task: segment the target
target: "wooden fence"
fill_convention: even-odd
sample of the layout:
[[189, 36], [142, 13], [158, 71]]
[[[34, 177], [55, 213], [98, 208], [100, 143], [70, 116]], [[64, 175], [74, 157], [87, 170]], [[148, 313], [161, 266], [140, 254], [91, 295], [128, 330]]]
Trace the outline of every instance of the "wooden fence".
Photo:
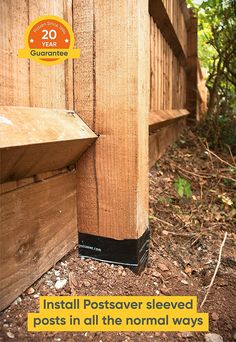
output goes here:
[[185, 123], [185, 118], [190, 114], [192, 118], [196, 117], [197, 109], [197, 20], [190, 9], [188, 9], [185, 1], [163, 1], [149, 0], [150, 24], [151, 78], [149, 128], [150, 131], [149, 146], [149, 164], [151, 167], [164, 152], [167, 146], [171, 144], [177, 138]]
[[[78, 243], [78, 230], [79, 234], [80, 253], [86, 256], [136, 267], [144, 264], [148, 253], [148, 158], [150, 167], [178, 135], [183, 127], [187, 116], [196, 117], [197, 98], [197, 22], [182, 0], [97, 0], [2, 0], [0, 4], [0, 79], [1, 89], [0, 96], [1, 116], [12, 119], [21, 135], [17, 135], [12, 126], [0, 131], [0, 159], [9, 161], [0, 164], [1, 180], [0, 188], [1, 260], [0, 285], [1, 309], [5, 307]], [[75, 47], [81, 50], [81, 59], [68, 61], [47, 68], [30, 60], [17, 58], [17, 49], [22, 48], [25, 29], [32, 20], [47, 14], [61, 16], [72, 25], [75, 36]], [[28, 119], [31, 145], [24, 148], [19, 144], [25, 144], [25, 125]], [[58, 120], [59, 115], [63, 117], [53, 134], [58, 134], [56, 139], [49, 134], [45, 136]], [[77, 139], [77, 145], [66, 144], [59, 134], [61, 129], [69, 140]], [[74, 110], [85, 123], [73, 121]], [[81, 156], [86, 147], [96, 140], [94, 144]], [[36, 141], [41, 141], [41, 148], [36, 147]], [[36, 165], [30, 165], [34, 156]], [[71, 124], [79, 127], [73, 131]], [[75, 167], [76, 150], [78, 162]], [[69, 161], [68, 149], [71, 153]]]

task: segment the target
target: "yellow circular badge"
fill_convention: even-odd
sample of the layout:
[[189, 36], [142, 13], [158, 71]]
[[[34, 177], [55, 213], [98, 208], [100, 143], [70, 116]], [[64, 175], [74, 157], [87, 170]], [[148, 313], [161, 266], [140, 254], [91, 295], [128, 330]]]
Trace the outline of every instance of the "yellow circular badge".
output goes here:
[[27, 27], [24, 38], [24, 49], [19, 49], [18, 56], [20, 58], [29, 58], [34, 60], [39, 63], [46, 65], [51, 65], [58, 64], [64, 61], [69, 58], [80, 58], [80, 49], [74, 49], [74, 34], [72, 29], [70, 25], [63, 19], [59, 17], [55, 16], [47, 16], [42, 16], [31, 22], [29, 26]]

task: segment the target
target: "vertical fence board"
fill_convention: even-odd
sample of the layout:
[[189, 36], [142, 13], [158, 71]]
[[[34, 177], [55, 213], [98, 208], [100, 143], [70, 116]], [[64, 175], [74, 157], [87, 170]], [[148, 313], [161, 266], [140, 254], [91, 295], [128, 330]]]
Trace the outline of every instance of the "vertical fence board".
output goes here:
[[[71, 79], [72, 63], [68, 62], [50, 66], [47, 68], [43, 65], [30, 61], [30, 105], [35, 107], [58, 108], [67, 108], [73, 106], [73, 101], [71, 98], [74, 93], [70, 90], [73, 86], [73, 80]], [[30, 22], [40, 16], [48, 14], [60, 16], [70, 21], [72, 13], [70, 8], [72, 5], [71, 1], [57, 0], [46, 1], [42, 0], [29, 0], [29, 18]]]
[[0, 97], [0, 105], [10, 105], [29, 106], [29, 61], [26, 59], [21, 59], [17, 57], [18, 49], [23, 47], [24, 41], [24, 33], [28, 24], [28, 0], [2, 0], [0, 3], [0, 30], [1, 34], [0, 41], [0, 84], [1, 88]]
[[[186, 107], [186, 96], [190, 82], [187, 83], [189, 63], [193, 63], [193, 58], [191, 59], [189, 55], [189, 50], [196, 51], [196, 37], [189, 38], [192, 30], [188, 31], [191, 26], [190, 20], [191, 16], [189, 15], [187, 7], [184, 1], [165, 0], [157, 2], [150, 0], [151, 34], [151, 41], [155, 41], [154, 47], [151, 43], [151, 86], [151, 102], [150, 111], [156, 111], [159, 109], [178, 109]], [[191, 47], [189, 47], [189, 41], [193, 39]]]

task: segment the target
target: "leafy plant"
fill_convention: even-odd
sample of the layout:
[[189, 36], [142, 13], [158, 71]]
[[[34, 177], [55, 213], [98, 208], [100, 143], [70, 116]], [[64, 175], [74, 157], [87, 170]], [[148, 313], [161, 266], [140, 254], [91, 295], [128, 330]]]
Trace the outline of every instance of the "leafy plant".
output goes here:
[[222, 147], [226, 144], [230, 145], [233, 153], [236, 153], [236, 99], [235, 95], [236, 89], [236, 56], [235, 52], [236, 30], [236, 0], [187, 0], [197, 13], [199, 26], [198, 29], [198, 54], [202, 66], [207, 69], [208, 74], [207, 81], [207, 85], [209, 92], [208, 110], [205, 117], [205, 127], [201, 131], [208, 141], [213, 147], [217, 148]]
[[179, 196], [182, 198], [183, 197], [191, 198], [192, 196], [191, 186], [189, 182], [185, 179], [180, 177], [179, 176], [175, 183], [175, 187]]

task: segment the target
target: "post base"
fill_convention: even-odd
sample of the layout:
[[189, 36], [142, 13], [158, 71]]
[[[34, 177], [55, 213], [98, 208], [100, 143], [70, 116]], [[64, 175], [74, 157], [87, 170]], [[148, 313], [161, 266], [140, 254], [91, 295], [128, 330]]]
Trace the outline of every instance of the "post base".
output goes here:
[[141, 237], [137, 239], [133, 239], [117, 240], [110, 238], [81, 233], [79, 233], [79, 253], [81, 257], [88, 258], [109, 263], [122, 265], [131, 269], [136, 273], [139, 273], [145, 268], [148, 258], [150, 235], [150, 231], [148, 228]]

